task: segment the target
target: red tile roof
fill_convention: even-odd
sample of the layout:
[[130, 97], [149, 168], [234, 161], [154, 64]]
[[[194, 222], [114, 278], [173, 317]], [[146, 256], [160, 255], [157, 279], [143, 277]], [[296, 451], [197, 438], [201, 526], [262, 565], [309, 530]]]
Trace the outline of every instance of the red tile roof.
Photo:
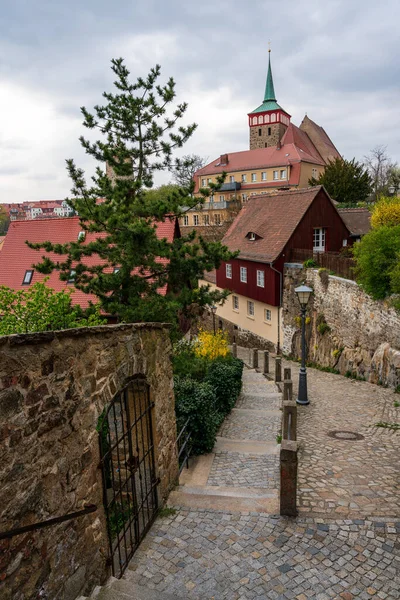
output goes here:
[[[326, 193], [322, 186], [297, 190], [276, 192], [252, 197], [244, 206], [224, 237], [222, 242], [232, 251], [240, 251], [239, 258], [267, 262], [274, 262], [278, 258], [306, 212], [320, 191]], [[246, 236], [250, 231], [260, 237], [254, 241], [250, 241]]]
[[337, 158], [341, 158], [341, 156], [331, 140], [323, 128], [313, 121], [306, 115], [300, 125], [300, 130], [307, 134], [312, 143], [315, 147], [326, 164], [331, 160]]
[[[25, 272], [32, 268], [32, 264], [40, 262], [41, 256], [46, 255], [56, 262], [62, 260], [62, 256], [51, 253], [47, 253], [43, 250], [37, 251], [30, 248], [25, 244], [26, 240], [36, 243], [48, 241], [61, 244], [76, 241], [82, 228], [78, 216], [69, 218], [56, 218], [11, 222], [3, 247], [0, 253], [0, 285], [4, 285], [14, 289], [26, 289], [27, 285], [22, 285]], [[165, 238], [170, 242], [174, 240], [176, 229], [176, 219], [167, 220], [157, 224], [157, 235], [160, 239]], [[50, 275], [47, 285], [57, 291], [74, 288], [72, 285], [60, 280], [58, 272], [54, 271]], [[96, 298], [75, 289], [73, 296], [73, 302], [84, 308], [88, 306], [90, 300], [95, 302]], [[99, 258], [95, 255], [84, 259], [87, 265], [99, 264]], [[35, 271], [32, 280], [32, 284], [38, 281], [42, 281], [46, 276]], [[87, 234], [86, 242], [103, 236], [100, 234]], [[158, 292], [165, 296], [166, 286]], [[165, 262], [161, 258], [159, 262]]]

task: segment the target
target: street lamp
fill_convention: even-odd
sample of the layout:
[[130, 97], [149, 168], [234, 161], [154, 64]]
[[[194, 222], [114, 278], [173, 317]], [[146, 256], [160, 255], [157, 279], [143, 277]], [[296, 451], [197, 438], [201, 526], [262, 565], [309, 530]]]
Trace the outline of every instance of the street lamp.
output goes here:
[[305, 327], [307, 305], [311, 294], [313, 290], [307, 286], [303, 285], [294, 289], [301, 307], [301, 319], [302, 323], [301, 344], [301, 365], [299, 379], [298, 397], [295, 402], [300, 405], [309, 405], [307, 390], [306, 356], [306, 350]]
[[215, 305], [213, 305], [210, 307], [213, 317], [213, 330], [214, 336], [216, 333], [215, 316], [217, 308]]

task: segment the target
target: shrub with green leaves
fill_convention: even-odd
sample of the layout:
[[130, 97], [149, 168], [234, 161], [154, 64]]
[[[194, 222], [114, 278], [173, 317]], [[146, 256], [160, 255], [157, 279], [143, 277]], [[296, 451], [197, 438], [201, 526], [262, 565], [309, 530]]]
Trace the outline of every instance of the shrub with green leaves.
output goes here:
[[211, 384], [215, 391], [217, 404], [217, 410], [224, 416], [230, 412], [234, 406], [242, 386], [242, 380], [243, 362], [233, 357], [216, 359], [209, 366], [205, 380], [207, 383]]
[[217, 404], [216, 395], [214, 389], [210, 383], [200, 382], [188, 377], [183, 378], [176, 376], [174, 377], [175, 395], [175, 406], [178, 432], [182, 429], [188, 418], [192, 444], [192, 454], [196, 455], [210, 452], [213, 448], [215, 443], [217, 431], [221, 423], [221, 416], [216, 408]]

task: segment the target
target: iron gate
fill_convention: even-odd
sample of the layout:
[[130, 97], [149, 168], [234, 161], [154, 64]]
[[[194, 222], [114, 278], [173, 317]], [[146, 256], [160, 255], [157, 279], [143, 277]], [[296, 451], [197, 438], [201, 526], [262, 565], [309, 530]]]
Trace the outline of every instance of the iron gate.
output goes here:
[[105, 510], [107, 521], [112, 571], [115, 577], [121, 577], [129, 561], [150, 527], [156, 515], [158, 506], [157, 495], [157, 488], [159, 481], [156, 476], [151, 412], [154, 405], [151, 401], [149, 387], [144, 378], [139, 377], [134, 379], [115, 397], [110, 405], [103, 411], [98, 424]]

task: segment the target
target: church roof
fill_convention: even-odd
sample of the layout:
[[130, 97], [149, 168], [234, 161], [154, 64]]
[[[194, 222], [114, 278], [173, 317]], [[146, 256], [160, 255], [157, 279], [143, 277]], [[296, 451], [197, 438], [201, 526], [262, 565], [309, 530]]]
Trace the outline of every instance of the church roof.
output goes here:
[[290, 123], [285, 133], [282, 138], [281, 143], [283, 145], [293, 144], [301, 151], [314, 158], [316, 163], [323, 165], [324, 161], [317, 149], [309, 137], [307, 133], [303, 131], [292, 123]]
[[265, 90], [263, 103], [257, 108], [248, 114], [264, 112], [278, 109], [283, 110], [281, 106], [276, 102], [273, 80], [272, 73], [270, 57], [270, 50], [269, 53], [269, 57], [268, 70]]
[[310, 139], [325, 163], [326, 164], [331, 160], [342, 157], [341, 156], [324, 129], [313, 121], [306, 115], [303, 120], [300, 126], [300, 130], [306, 133]]

